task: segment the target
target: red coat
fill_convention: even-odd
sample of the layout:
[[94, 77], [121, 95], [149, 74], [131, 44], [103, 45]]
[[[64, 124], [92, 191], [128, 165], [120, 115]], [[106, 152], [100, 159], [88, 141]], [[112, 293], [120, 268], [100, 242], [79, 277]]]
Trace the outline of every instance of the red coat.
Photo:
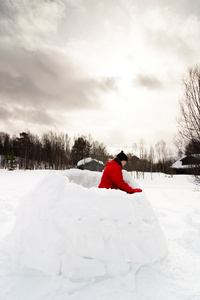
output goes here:
[[123, 179], [122, 172], [122, 167], [116, 161], [113, 160], [107, 163], [106, 169], [105, 167], [101, 180], [101, 181], [98, 187], [100, 188], [113, 189], [119, 189], [131, 194], [135, 192], [135, 190], [128, 185]]

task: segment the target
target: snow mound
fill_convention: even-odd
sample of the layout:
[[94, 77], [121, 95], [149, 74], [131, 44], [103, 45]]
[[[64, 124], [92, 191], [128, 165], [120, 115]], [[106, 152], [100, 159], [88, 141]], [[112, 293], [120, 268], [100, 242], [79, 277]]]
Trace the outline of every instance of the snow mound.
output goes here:
[[[76, 178], [77, 183], [80, 178], [86, 183], [89, 176], [93, 178], [93, 182], [98, 185], [100, 178], [98, 172], [75, 170], [70, 170], [65, 172], [50, 174], [37, 184], [34, 190], [25, 196], [19, 207], [15, 225], [10, 235], [5, 239], [3, 247], [5, 252], [9, 254], [16, 267], [36, 269], [48, 275], [63, 275], [73, 280], [88, 279], [100, 276], [124, 275], [144, 264], [151, 264], [166, 255], [167, 249], [165, 239], [159, 226], [158, 222], [144, 193], [130, 195], [118, 190], [99, 189], [95, 187], [87, 188], [72, 182]], [[126, 181], [131, 181], [131, 176], [125, 171]], [[134, 180], [131, 184], [135, 186]]]

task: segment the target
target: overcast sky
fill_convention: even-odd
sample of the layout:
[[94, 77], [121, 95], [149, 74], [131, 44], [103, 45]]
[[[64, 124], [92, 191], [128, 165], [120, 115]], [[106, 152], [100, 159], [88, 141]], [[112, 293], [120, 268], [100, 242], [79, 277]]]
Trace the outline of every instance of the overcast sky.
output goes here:
[[200, 58], [200, 6], [198, 0], [57, 0], [0, 0], [0, 131], [13, 134], [28, 130], [32, 133], [40, 135], [50, 130], [68, 133], [71, 137], [91, 134], [93, 139], [103, 143], [109, 148], [119, 150], [129, 147], [143, 139], [149, 144], [153, 145], [162, 139], [169, 145], [173, 145], [173, 137], [176, 132], [176, 118], [179, 111], [178, 102], [182, 94], [181, 79], [189, 67], [199, 64]]

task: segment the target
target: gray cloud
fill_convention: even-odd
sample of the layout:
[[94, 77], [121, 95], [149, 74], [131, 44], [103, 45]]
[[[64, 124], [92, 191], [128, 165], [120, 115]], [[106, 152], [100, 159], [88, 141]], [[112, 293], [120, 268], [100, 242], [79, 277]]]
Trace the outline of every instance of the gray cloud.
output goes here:
[[59, 120], [54, 118], [48, 111], [49, 110], [44, 110], [42, 111], [31, 108], [29, 109], [25, 109], [19, 106], [17, 106], [13, 105], [13, 106], [8, 108], [4, 105], [0, 104], [0, 117], [1, 121], [7, 121], [12, 122], [21, 121], [25, 123], [34, 124], [34, 125], [39, 124], [44, 125], [59, 124]]
[[108, 92], [112, 90], [112, 91], [116, 91], [118, 90], [117, 83], [117, 78], [113, 77], [103, 77], [100, 84], [101, 85], [101, 89], [106, 92], [108, 91]]
[[[21, 119], [25, 122], [31, 123], [35, 125], [38, 124], [44, 125], [59, 124], [59, 120], [56, 119], [52, 116], [50, 114], [47, 110], [39, 111], [40, 110], [28, 109], [24, 110], [20, 108], [14, 106], [12, 116], [11, 118], [14, 120]], [[22, 116], [22, 118], [18, 117], [21, 116]]]
[[159, 90], [163, 88], [163, 83], [156, 77], [154, 75], [138, 74], [137, 78], [133, 82], [135, 86], [140, 86], [146, 88], [150, 90]]
[[175, 0], [177, 1], [171, 0], [167, 0], [169, 1], [163, 0], [150, 0], [152, 1], [146, 0], [142, 0], [144, 1], [137, 1], [137, 5], [139, 6], [141, 10], [144, 10], [156, 8], [160, 7], [169, 9], [172, 11], [177, 13], [181, 15], [186, 15], [190, 14], [195, 15], [199, 15], [200, 13], [200, 11], [199, 0], [189, 0], [191, 1], [185, 0]]
[[6, 102], [12, 104], [16, 103], [24, 105], [34, 105], [34, 99], [38, 99], [39, 96], [42, 97], [42, 93], [44, 97], [44, 94], [39, 89], [34, 82], [30, 76], [26, 73], [22, 73], [16, 76], [8, 72], [4, 71], [5, 72], [0, 72], [0, 94], [5, 100], [6, 98]]
[[29, 106], [36, 108], [47, 107], [53, 109], [61, 110], [65, 109], [69, 110], [80, 109], [99, 109], [101, 105], [100, 97], [105, 93], [108, 93], [117, 89], [116, 84], [117, 80], [112, 77], [105, 77], [97, 79], [91, 78], [80, 69], [79, 69], [63, 56], [53, 53], [49, 50], [48, 52], [36, 51], [29, 51], [15, 46], [9, 47], [2, 46], [2, 52], [0, 58], [0, 94], [5, 100], [11, 104], [19, 104]]
[[191, 57], [195, 55], [195, 51], [191, 48], [190, 41], [182, 38], [181, 37], [178, 32], [173, 33], [173, 34], [160, 29], [156, 30], [151, 30], [151, 28], [147, 28], [149, 29], [146, 29], [146, 36], [147, 40], [150, 45], [155, 47], [155, 49], [160, 49], [161, 53], [162, 54], [167, 53], [173, 57], [176, 56], [179, 58], [190, 60]]
[[55, 36], [55, 29], [59, 21], [62, 16], [64, 9], [64, 5], [62, 0], [52, 0], [48, 1], [42, 0], [33, 0], [27, 1], [23, 0], [19, 1], [11, 0], [5, 0], [1, 1], [0, 8], [0, 18], [1, 37], [13, 37], [16, 41], [24, 43], [25, 39], [27, 44], [38, 43], [42, 39], [44, 41], [51, 36]]
[[5, 121], [9, 118], [10, 114], [8, 110], [3, 106], [0, 105], [0, 119], [1, 121]]

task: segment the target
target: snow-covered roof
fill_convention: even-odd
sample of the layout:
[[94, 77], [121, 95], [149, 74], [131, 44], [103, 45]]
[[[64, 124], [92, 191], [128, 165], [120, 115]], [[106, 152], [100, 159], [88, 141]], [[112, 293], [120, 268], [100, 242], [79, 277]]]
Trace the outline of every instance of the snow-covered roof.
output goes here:
[[[182, 157], [174, 163], [172, 164], [171, 168], [176, 169], [186, 169], [193, 168], [199, 166], [199, 164], [189, 164], [185, 165], [185, 163], [183, 166], [182, 161], [188, 156], [184, 156]], [[197, 157], [195, 158], [199, 158], [199, 154], [194, 155], [196, 154], [192, 155], [191, 156]]]
[[92, 161], [95, 161], [100, 164], [104, 165], [105, 164], [101, 161], [94, 159], [93, 160], [90, 156], [89, 158], [85, 158], [81, 160], [77, 163], [77, 166], [79, 166], [83, 165]]
[[185, 156], [181, 158], [174, 163], [172, 164], [171, 168], [175, 168], [179, 169], [179, 168], [183, 167], [182, 164], [182, 160]]

